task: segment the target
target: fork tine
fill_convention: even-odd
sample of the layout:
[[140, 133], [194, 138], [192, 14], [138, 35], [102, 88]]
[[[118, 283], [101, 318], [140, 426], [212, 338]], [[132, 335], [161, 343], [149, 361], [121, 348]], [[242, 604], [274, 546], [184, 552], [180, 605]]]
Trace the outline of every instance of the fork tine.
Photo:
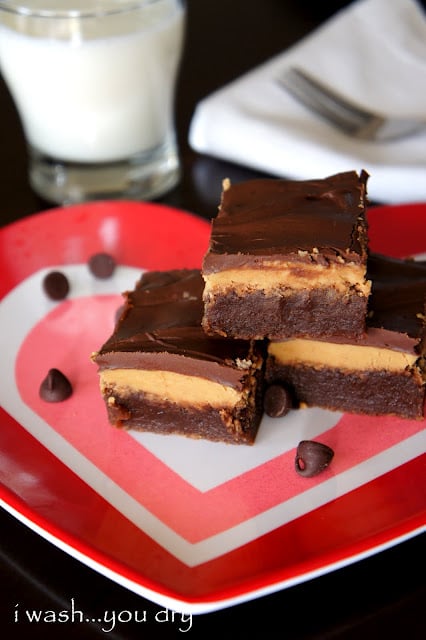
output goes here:
[[387, 118], [380, 114], [372, 112], [357, 106], [300, 68], [290, 68], [278, 79], [278, 83], [309, 109], [349, 135], [356, 138], [371, 141], [375, 140], [382, 142], [396, 140], [426, 131], [426, 123], [425, 119], [401, 118]]
[[318, 114], [325, 118], [334, 125], [338, 126], [346, 132], [352, 135], [356, 134], [359, 129], [371, 123], [372, 119], [376, 120], [375, 116], [364, 110], [355, 106], [342, 97], [337, 95], [322, 83], [299, 68], [289, 68], [283, 76], [279, 78], [279, 83], [283, 86], [297, 99], [306, 106]]

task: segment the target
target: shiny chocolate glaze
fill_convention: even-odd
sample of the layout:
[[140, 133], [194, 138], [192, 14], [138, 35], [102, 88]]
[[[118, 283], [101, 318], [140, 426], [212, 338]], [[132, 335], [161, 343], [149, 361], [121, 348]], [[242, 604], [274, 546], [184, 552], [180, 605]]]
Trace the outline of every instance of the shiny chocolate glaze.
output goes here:
[[412, 260], [403, 260], [372, 253], [369, 257], [367, 275], [372, 281], [372, 290], [368, 305], [369, 311], [367, 319], [368, 333], [371, 339], [384, 340], [395, 349], [408, 350], [421, 354], [426, 347], [426, 264]]
[[262, 266], [263, 262], [274, 260], [327, 263], [332, 262], [365, 262], [367, 249], [367, 225], [365, 219], [366, 186], [368, 175], [364, 170], [359, 176], [354, 170], [323, 179], [302, 181], [291, 181], [276, 179], [258, 179], [224, 187], [218, 215], [212, 222], [211, 243], [203, 264], [203, 270], [205, 274], [225, 269]]
[[124, 293], [126, 303], [112, 335], [93, 358], [101, 370], [105, 368], [120, 368], [164, 370], [210, 379], [216, 382], [241, 388], [254, 360], [260, 356], [260, 345], [242, 340], [226, 340], [220, 337], [207, 337], [201, 326], [203, 310], [202, 295], [204, 284], [200, 271], [183, 269], [160, 272], [148, 272], [143, 275], [133, 291]]

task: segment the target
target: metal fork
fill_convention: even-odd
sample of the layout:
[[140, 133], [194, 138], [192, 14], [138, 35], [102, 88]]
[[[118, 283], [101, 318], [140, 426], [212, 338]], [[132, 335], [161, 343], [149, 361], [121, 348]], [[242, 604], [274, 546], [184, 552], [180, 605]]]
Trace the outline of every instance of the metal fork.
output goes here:
[[412, 135], [425, 128], [426, 122], [412, 119], [389, 118], [381, 114], [375, 113], [359, 107], [337, 93], [329, 87], [300, 68], [290, 67], [278, 80], [279, 84], [313, 112], [322, 117], [345, 133], [356, 138], [373, 141], [385, 141], [394, 140]]

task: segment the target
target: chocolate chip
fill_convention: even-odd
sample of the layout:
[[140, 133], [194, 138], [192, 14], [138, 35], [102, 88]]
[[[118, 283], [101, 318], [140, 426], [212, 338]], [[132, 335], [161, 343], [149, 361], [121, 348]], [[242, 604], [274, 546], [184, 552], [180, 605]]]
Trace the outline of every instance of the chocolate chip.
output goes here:
[[292, 402], [290, 394], [288, 390], [284, 385], [278, 384], [272, 384], [267, 387], [264, 396], [264, 410], [267, 415], [271, 417], [281, 417], [287, 414], [292, 407]]
[[101, 279], [105, 279], [111, 277], [116, 267], [116, 263], [114, 259], [110, 254], [106, 253], [98, 253], [91, 256], [88, 262], [89, 269], [92, 274], [96, 277]]
[[71, 396], [73, 390], [71, 384], [67, 378], [62, 372], [55, 368], [49, 370], [47, 375], [40, 385], [39, 394], [42, 400], [49, 402], [61, 402]]
[[68, 294], [70, 289], [69, 282], [66, 276], [62, 272], [58, 271], [50, 271], [44, 278], [42, 284], [45, 293], [50, 299], [55, 300], [61, 300], [65, 298]]
[[298, 474], [305, 477], [312, 477], [320, 473], [326, 469], [330, 463], [334, 455], [334, 451], [328, 446], [320, 442], [308, 440], [304, 440], [298, 443], [295, 461], [295, 468]]

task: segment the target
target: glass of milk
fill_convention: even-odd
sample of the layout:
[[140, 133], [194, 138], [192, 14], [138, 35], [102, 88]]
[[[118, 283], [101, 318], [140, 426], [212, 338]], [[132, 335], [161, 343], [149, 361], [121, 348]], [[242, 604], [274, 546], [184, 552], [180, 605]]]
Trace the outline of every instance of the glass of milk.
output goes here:
[[183, 46], [185, 14], [184, 0], [0, 0], [0, 70], [9, 88], [21, 119], [29, 150], [29, 177], [32, 188], [46, 200], [59, 204], [98, 199], [156, 199], [176, 185], [181, 174], [174, 125], [174, 100], [176, 80]]

